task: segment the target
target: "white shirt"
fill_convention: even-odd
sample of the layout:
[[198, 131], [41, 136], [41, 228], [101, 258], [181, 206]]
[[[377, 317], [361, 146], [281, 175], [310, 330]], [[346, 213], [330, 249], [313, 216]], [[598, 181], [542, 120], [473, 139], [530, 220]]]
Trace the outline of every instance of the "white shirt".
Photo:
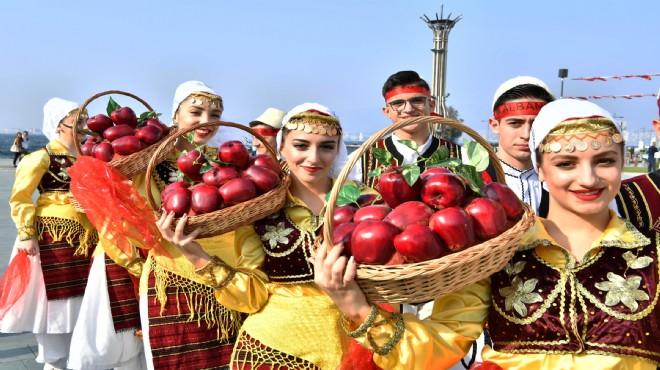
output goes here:
[[504, 171], [506, 184], [509, 187], [514, 191], [520, 200], [531, 206], [534, 211], [537, 212], [541, 201], [541, 197], [542, 189], [537, 172], [532, 168], [525, 170], [520, 170], [508, 164], [500, 159], [500, 162]]

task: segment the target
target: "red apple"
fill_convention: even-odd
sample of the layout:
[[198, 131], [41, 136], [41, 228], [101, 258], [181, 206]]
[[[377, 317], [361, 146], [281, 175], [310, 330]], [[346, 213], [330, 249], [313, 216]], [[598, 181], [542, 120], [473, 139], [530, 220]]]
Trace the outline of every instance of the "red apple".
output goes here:
[[268, 168], [256, 165], [252, 165], [243, 171], [242, 176], [252, 181], [260, 193], [265, 193], [275, 188], [279, 183], [280, 179], [278, 175], [273, 171]]
[[134, 135], [134, 129], [127, 125], [117, 125], [106, 129], [103, 133], [103, 137], [109, 141], [113, 141], [121, 137], [130, 135]]
[[400, 204], [409, 201], [415, 201], [420, 199], [421, 182], [418, 180], [411, 187], [406, 181], [401, 172], [401, 167], [389, 167], [381, 175], [378, 181], [378, 190], [384, 200], [389, 206], [394, 208]]
[[429, 219], [433, 213], [432, 209], [422, 202], [416, 201], [412, 201], [403, 203], [390, 212], [383, 220], [392, 224], [402, 231], [405, 230], [408, 225], [413, 224], [417, 224], [428, 225]]
[[497, 201], [505, 210], [507, 218], [513, 220], [517, 219], [522, 213], [524, 211], [523, 204], [513, 190], [503, 183], [493, 182], [485, 185], [482, 190], [486, 197]]
[[412, 262], [419, 262], [442, 257], [447, 254], [449, 254], [449, 250], [446, 249], [442, 240], [436, 233], [424, 225], [413, 223], [408, 226], [404, 231], [396, 236], [394, 240], [394, 246], [399, 253], [408, 260]]
[[350, 205], [344, 205], [335, 207], [333, 215], [333, 228], [336, 228], [341, 225], [347, 223], [352, 222], [356, 209], [356, 208]]
[[187, 188], [181, 187], [172, 190], [166, 197], [166, 201], [164, 204], [164, 208], [166, 212], [174, 212], [176, 217], [180, 217], [189, 212], [191, 208], [191, 191]]
[[352, 256], [352, 247], [351, 242], [352, 234], [357, 226], [357, 224], [350, 222], [346, 223], [343, 223], [333, 230], [333, 245], [343, 244], [343, 249], [341, 254], [345, 256]]
[[173, 190], [179, 188], [189, 188], [190, 184], [182, 180], [181, 180], [168, 184], [161, 193], [161, 204], [164, 204], [169, 193]]
[[451, 174], [452, 172], [448, 169], [444, 167], [432, 167], [425, 170], [425, 171], [421, 173], [420, 178], [422, 182], [428, 178], [429, 177], [438, 174]]
[[488, 198], [476, 198], [469, 203], [465, 208], [465, 211], [474, 219], [474, 227], [477, 237], [483, 241], [488, 240], [500, 234], [506, 230], [506, 213], [503, 207], [495, 200]]
[[236, 140], [231, 140], [223, 143], [218, 149], [218, 154], [219, 158], [222, 162], [234, 164], [238, 169], [245, 169], [249, 163], [250, 158], [249, 153], [244, 145], [240, 141]]
[[157, 126], [153, 125], [145, 125], [135, 131], [135, 135], [138, 139], [146, 144], [150, 145], [155, 143], [159, 141], [163, 137], [161, 128]]
[[106, 162], [110, 162], [114, 155], [114, 151], [110, 143], [106, 142], [102, 142], [94, 146], [92, 151], [95, 158], [102, 160]]
[[394, 244], [394, 239], [398, 232], [397, 228], [390, 224], [382, 221], [365, 221], [357, 225], [352, 234], [351, 241], [351, 251], [356, 262], [374, 264], [385, 264], [391, 258], [395, 251]]
[[121, 155], [129, 155], [137, 152], [142, 149], [142, 145], [140, 141], [136, 136], [129, 135], [127, 136], [123, 136], [117, 139], [112, 141], [111, 144], [115, 153]]
[[150, 118], [145, 121], [145, 125], [149, 126], [153, 126], [157, 127], [161, 129], [161, 137], [167, 136], [169, 133], [169, 127], [161, 122], [161, 121], [155, 118]]
[[442, 239], [451, 251], [456, 252], [476, 244], [473, 219], [465, 210], [459, 207], [449, 207], [438, 211], [433, 214], [430, 219], [429, 224], [430, 229], [437, 233]]
[[251, 180], [244, 178], [237, 178], [228, 181], [218, 189], [218, 191], [222, 197], [224, 204], [228, 206], [240, 203], [256, 197], [257, 193], [255, 185]]
[[424, 203], [436, 209], [442, 209], [461, 205], [461, 204], [466, 193], [464, 182], [456, 175], [452, 174], [437, 174], [428, 177], [423, 183], [421, 196]]
[[180, 171], [193, 181], [198, 182], [202, 181], [201, 167], [208, 162], [205, 155], [196, 149], [188, 152], [180, 156], [177, 160], [177, 166]]
[[203, 184], [199, 184], [192, 189], [191, 198], [191, 210], [199, 214], [212, 212], [220, 208], [221, 197], [216, 187]]
[[89, 156], [93, 156], [93, 148], [97, 145], [95, 142], [87, 140], [81, 147], [81, 153], [84, 155]]
[[239, 177], [238, 171], [232, 166], [215, 166], [203, 174], [202, 175], [202, 179], [205, 184], [212, 186], [219, 187], [228, 181]]
[[376, 204], [382, 204], [383, 200], [379, 193], [367, 193], [365, 194], [361, 194], [358, 198], [356, 202], [359, 208], [363, 207]]
[[134, 111], [129, 107], [122, 107], [115, 110], [111, 113], [110, 117], [115, 124], [116, 125], [120, 125], [125, 124], [129, 126], [134, 129], [138, 126], [138, 120], [136, 115]]
[[282, 171], [281, 165], [269, 155], [260, 154], [255, 156], [250, 159], [250, 165], [256, 165], [264, 167], [269, 169], [275, 172], [279, 176], [281, 175]]
[[358, 224], [365, 221], [382, 221], [392, 210], [392, 208], [386, 205], [373, 205], [360, 208], [356, 211], [353, 217], [353, 222]]
[[104, 131], [114, 125], [111, 119], [107, 115], [100, 114], [90, 117], [87, 121], [87, 128], [90, 130], [99, 134], [103, 134]]

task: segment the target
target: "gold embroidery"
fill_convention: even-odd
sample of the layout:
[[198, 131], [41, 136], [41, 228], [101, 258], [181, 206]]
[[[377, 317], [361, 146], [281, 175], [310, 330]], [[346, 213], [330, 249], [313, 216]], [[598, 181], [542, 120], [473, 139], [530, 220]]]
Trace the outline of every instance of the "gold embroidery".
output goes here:
[[[266, 232], [260, 237], [264, 241], [268, 241], [271, 248], [275, 248], [279, 244], [289, 244], [289, 238], [287, 237], [290, 233], [294, 231], [292, 228], [286, 228], [283, 222], [279, 222], [277, 226], [267, 225], [266, 228]], [[273, 256], [278, 257], [284, 256], [287, 254], [272, 254]]]
[[528, 311], [525, 304], [530, 304], [540, 302], [543, 300], [540, 294], [534, 292], [538, 279], [532, 279], [524, 281], [517, 276], [513, 278], [512, 286], [499, 289], [500, 294], [505, 297], [505, 309], [509, 312], [512, 308], [522, 317], [527, 316]]
[[610, 307], [622, 303], [632, 311], [634, 312], [638, 310], [638, 305], [637, 301], [645, 301], [650, 299], [647, 293], [638, 289], [641, 283], [642, 277], [634, 275], [626, 278], [610, 272], [607, 275], [608, 281], [597, 283], [594, 285], [599, 289], [608, 292], [605, 300], [605, 304]]
[[650, 265], [653, 261], [652, 257], [645, 256], [639, 257], [635, 255], [632, 252], [628, 251], [623, 254], [623, 257], [626, 261], [629, 268], [636, 269], [644, 268]]

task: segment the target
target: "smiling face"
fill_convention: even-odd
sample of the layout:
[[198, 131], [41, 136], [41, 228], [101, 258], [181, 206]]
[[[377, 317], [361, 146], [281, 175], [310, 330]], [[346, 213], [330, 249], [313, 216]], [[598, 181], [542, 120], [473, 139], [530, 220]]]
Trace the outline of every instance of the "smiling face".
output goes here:
[[338, 144], [340, 139], [340, 135], [329, 136], [320, 134], [308, 133], [298, 130], [284, 130], [283, 135], [283, 141], [280, 150], [280, 154], [285, 158], [291, 172], [292, 177], [302, 183], [316, 187], [322, 188], [328, 183], [328, 174], [338, 154]]
[[[386, 105], [382, 109], [383, 113], [395, 124], [405, 119], [420, 116], [429, 116], [435, 107], [435, 101], [426, 95], [420, 92], [412, 92], [399, 94], [392, 96], [386, 101]], [[419, 131], [428, 131], [428, 124], [417, 124], [402, 128], [401, 131], [406, 133], [413, 134]]]
[[[177, 122], [181, 130], [186, 129], [198, 123], [200, 123], [220, 120], [222, 114], [222, 110], [213, 100], [196, 98], [189, 96], [180, 105], [174, 117], [175, 122]], [[198, 145], [207, 144], [210, 139], [218, 132], [219, 126], [204, 128], [195, 130], [193, 140]]]
[[[563, 149], [557, 152], [543, 153], [539, 156], [540, 161], [538, 171], [540, 180], [546, 184], [550, 195], [550, 212], [559, 217], [563, 214], [570, 213], [582, 216], [601, 215], [605, 212], [609, 212], [608, 206], [619, 190], [621, 182], [621, 175], [623, 163], [623, 144], [619, 143], [594, 149], [590, 144], [585, 151], [575, 150], [568, 152]], [[571, 144], [576, 148], [583, 139], [573, 137], [569, 140], [563, 140], [559, 141], [562, 145]]]

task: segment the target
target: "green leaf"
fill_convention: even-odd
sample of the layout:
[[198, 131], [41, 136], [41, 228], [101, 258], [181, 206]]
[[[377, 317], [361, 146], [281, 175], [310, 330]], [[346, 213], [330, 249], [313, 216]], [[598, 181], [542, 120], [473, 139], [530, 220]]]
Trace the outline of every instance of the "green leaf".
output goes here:
[[412, 187], [416, 181], [417, 181], [421, 174], [421, 170], [417, 165], [413, 164], [414, 165], [408, 165], [404, 166], [402, 170], [402, 174], [407, 183]]
[[368, 173], [368, 177], [373, 177], [380, 176], [383, 170], [382, 167], [379, 167], [373, 170]]
[[380, 148], [372, 148], [373, 153], [377, 161], [381, 164], [386, 166], [390, 165], [394, 158], [391, 153], [390, 154], [387, 150]]
[[449, 158], [449, 149], [445, 146], [440, 146], [433, 154], [433, 155], [426, 160], [426, 167], [431, 167], [435, 165], [448, 158]]
[[200, 174], [207, 172], [213, 168], [213, 166], [207, 162], [205, 163], [203, 163], [200, 169]]
[[466, 149], [470, 165], [475, 167], [476, 171], [480, 172], [486, 170], [488, 166], [489, 162], [489, 155], [486, 149], [482, 145], [475, 141], [464, 139], [463, 145]]
[[440, 162], [435, 166], [433, 167], [439, 167], [454, 168], [454, 167], [462, 165], [462, 163], [460, 159], [456, 158], [450, 158]]
[[415, 151], [419, 148], [418, 144], [414, 141], [410, 140], [398, 140], [398, 142], [410, 148]]
[[455, 173], [465, 178], [468, 182], [473, 191], [477, 193], [481, 193], [481, 191], [484, 185], [483, 180], [480, 174], [473, 165], [464, 165], [462, 164], [455, 167]]
[[[336, 205], [340, 206], [357, 202], [357, 200], [361, 194], [361, 190], [357, 186], [350, 184], [346, 184], [341, 187], [337, 198]], [[329, 199], [330, 193], [327, 193], [325, 199], [326, 203]]]
[[107, 106], [106, 109], [107, 115], [110, 116], [112, 112], [122, 107], [111, 97], [109, 97], [109, 101]]
[[190, 143], [194, 144], [194, 131], [189, 133], [187, 139]]

